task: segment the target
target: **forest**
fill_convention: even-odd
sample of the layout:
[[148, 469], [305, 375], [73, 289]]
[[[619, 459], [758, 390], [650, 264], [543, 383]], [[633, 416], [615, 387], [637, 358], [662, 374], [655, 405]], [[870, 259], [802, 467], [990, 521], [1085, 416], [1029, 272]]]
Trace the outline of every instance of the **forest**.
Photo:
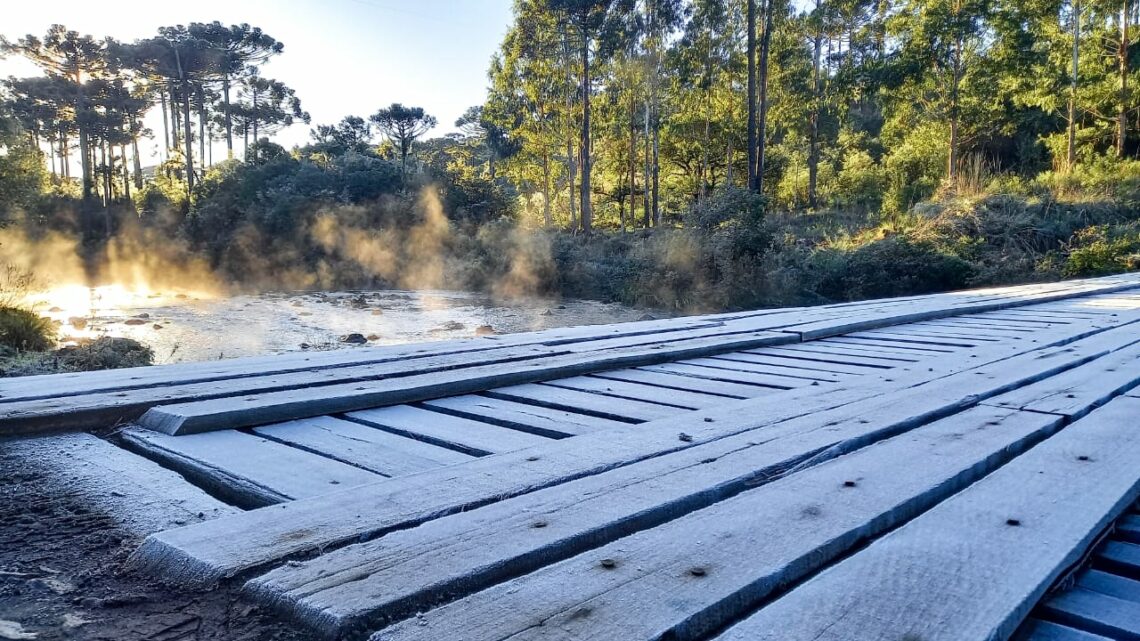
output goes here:
[[[395, 103], [331, 123], [313, 123], [288, 80], [263, 76], [266, 61], [287, 54], [285, 45], [255, 26], [200, 23], [162, 27], [152, 36], [127, 43], [54, 26], [45, 34], [2, 40], [0, 51], [36, 62], [42, 76], [6, 79], [0, 90], [0, 214], [9, 279], [44, 266], [47, 243], [71, 242], [91, 282], [113, 275], [113, 261], [135, 260], [158, 278], [203, 269], [231, 290], [383, 286], [465, 288], [506, 296], [537, 294], [592, 298], [685, 312], [806, 304], [1108, 273], [1140, 266], [1140, 46], [1135, 41], [1140, 8], [1127, 0], [630, 0], [514, 0], [514, 21], [488, 66], [486, 99], [454, 122], [454, 133], [432, 137], [439, 121], [420, 107]], [[287, 149], [273, 142], [274, 133], [288, 126], [311, 127], [309, 144]], [[139, 140], [159, 141], [162, 162], [145, 167]], [[144, 127], [144, 115], [161, 112], [161, 132]]]

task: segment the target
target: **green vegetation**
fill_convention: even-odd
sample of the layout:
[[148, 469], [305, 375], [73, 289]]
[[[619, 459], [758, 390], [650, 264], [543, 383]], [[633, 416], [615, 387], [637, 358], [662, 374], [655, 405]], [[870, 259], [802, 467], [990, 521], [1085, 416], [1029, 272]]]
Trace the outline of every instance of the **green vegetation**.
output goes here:
[[[260, 65], [284, 51], [282, 43], [251, 26], [189, 23], [130, 44], [80, 35], [62, 27], [2, 44], [5, 53], [25, 56], [43, 67], [44, 77], [7, 80], [0, 105], [0, 216], [29, 239], [55, 234], [74, 238], [94, 279], [115, 237], [142, 234], [150, 251], [177, 265], [201, 260], [224, 282], [239, 288], [381, 286], [469, 288], [507, 295], [532, 293], [594, 298], [687, 311], [814, 303], [1116, 272], [1140, 266], [1140, 98], [1137, 86], [1136, 3], [999, 0], [817, 0], [807, 6], [782, 0], [514, 0], [515, 20], [489, 67], [489, 95], [455, 122], [456, 133], [430, 138], [437, 119], [419, 107], [396, 104], [312, 128], [310, 144], [287, 150], [269, 140], [274, 131], [310, 119], [288, 85], [260, 76]], [[138, 140], [149, 134], [161, 143], [164, 161], [151, 172], [141, 167]], [[162, 110], [163, 131], [146, 133], [141, 118], [150, 109]]]

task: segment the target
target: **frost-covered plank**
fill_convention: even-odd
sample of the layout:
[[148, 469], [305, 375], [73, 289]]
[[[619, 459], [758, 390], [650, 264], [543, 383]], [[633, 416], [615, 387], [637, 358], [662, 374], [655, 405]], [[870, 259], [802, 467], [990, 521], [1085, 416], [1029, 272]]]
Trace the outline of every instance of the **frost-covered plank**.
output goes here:
[[[1094, 359], [1133, 339], [1132, 327], [1121, 327], [1057, 347], [1025, 351], [1012, 357], [1004, 346], [967, 360], [976, 368], [963, 370], [963, 363], [944, 358], [911, 370], [900, 368], [888, 379], [865, 376], [856, 383], [804, 388], [685, 414], [679, 417], [557, 441], [539, 447], [477, 459], [470, 462], [345, 491], [320, 499], [295, 501], [269, 511], [259, 510], [204, 526], [180, 528], [149, 537], [136, 554], [140, 566], [187, 583], [207, 583], [268, 564], [291, 555], [374, 536], [466, 509], [740, 434], [753, 433], [762, 438], [801, 433], [803, 426], [792, 422], [798, 417], [842, 410], [854, 402], [867, 403], [856, 422], [885, 413], [931, 408], [917, 418], [932, 420], [977, 404], [980, 400], [1028, 384]], [[829, 455], [837, 455], [852, 442], [827, 444]]]
[[986, 404], [1064, 415], [1074, 419], [1116, 396], [1134, 389], [1140, 384], [1140, 332], [1135, 343], [1082, 366], [1018, 390], [987, 400]]
[[[936, 422], [775, 481], [657, 527], [640, 532], [431, 611], [381, 631], [375, 638], [396, 641], [458, 638], [527, 640], [548, 638], [545, 630], [557, 629], [561, 638], [603, 641], [701, 638], [750, 610], [773, 591], [828, 563], [861, 540], [873, 537], [917, 515], [1054, 433], [1061, 425], [1063, 418], [994, 408], [977, 408]], [[387, 581], [357, 583], [305, 596], [300, 602], [329, 616], [345, 612], [347, 605], [382, 588], [396, 593], [395, 573], [385, 572]], [[567, 527], [561, 511], [530, 516], [546, 519], [554, 529]], [[513, 537], [525, 537], [525, 523], [516, 523]], [[297, 569], [284, 568], [271, 574], [288, 576]], [[310, 564], [314, 571], [322, 565], [320, 558]], [[602, 558], [612, 561], [612, 568], [601, 565]], [[922, 464], [901, 465], [908, 459]]]
[[410, 406], [401, 405], [349, 413], [345, 417], [371, 426], [375, 429], [386, 431], [480, 456], [495, 453], [505, 452], [541, 444], [548, 439], [539, 436], [486, 423]]
[[435, 356], [407, 361], [393, 361], [348, 367], [224, 379], [207, 382], [21, 401], [0, 405], [0, 434], [56, 427], [79, 428], [105, 426], [136, 417], [151, 406], [166, 403], [199, 401], [209, 403], [247, 394], [275, 394], [279, 396], [320, 395], [323, 391], [372, 385], [397, 386], [434, 374], [436, 378], [455, 377], [470, 369], [478, 371], [494, 365], [510, 364], [520, 369], [543, 362], [541, 358], [551, 353], [547, 348], [524, 347], [469, 354]]
[[466, 395], [425, 401], [424, 406], [453, 415], [481, 421], [550, 438], [564, 438], [616, 427], [627, 428], [632, 424], [610, 419], [501, 399], [472, 395]]
[[588, 376], [603, 380], [626, 381], [676, 390], [690, 390], [723, 397], [741, 399], [761, 396], [772, 391], [754, 386], [662, 373], [633, 368], [633, 369], [614, 370], [592, 374]]
[[1118, 598], [1078, 587], [1050, 599], [1042, 606], [1042, 610], [1051, 618], [1061, 623], [1080, 627], [1113, 639], [1140, 640], [1140, 601]]
[[232, 430], [178, 437], [132, 428], [122, 431], [122, 438], [131, 448], [180, 472], [223, 496], [245, 505], [265, 505], [291, 499], [310, 498], [343, 488], [374, 483], [385, 478], [377, 474], [328, 458], [256, 436]]
[[686, 364], [723, 369], [784, 377], [792, 379], [804, 379], [809, 381], [836, 382], [841, 381], [843, 376], [817, 370], [809, 370], [800, 368], [777, 366], [753, 362], [747, 359], [748, 355], [738, 356], [730, 355], [686, 360]]
[[1049, 622], [1031, 618], [1023, 627], [1021, 634], [1015, 637], [1015, 641], [1112, 641], [1111, 639], [1072, 628]]
[[239, 509], [213, 498], [175, 472], [90, 434], [72, 434], [0, 440], [0, 465], [45, 471], [44, 482], [53, 485], [54, 492], [75, 497], [90, 510], [108, 515], [126, 530], [140, 536], [175, 527], [239, 513]]
[[859, 375], [878, 372], [882, 372], [884, 368], [880, 366], [871, 367], [859, 365], [850, 365], [819, 361], [815, 359], [809, 361], [810, 355], [782, 353], [775, 353], [765, 349], [737, 352], [727, 355], [717, 355], [718, 358], [728, 358], [732, 360], [743, 360], [749, 362], [783, 368], [790, 367], [799, 370], [805, 370], [842, 375]]
[[699, 409], [724, 403], [726, 397], [673, 388], [669, 388], [647, 384], [599, 378], [594, 376], [583, 376], [547, 381], [542, 385], [562, 387], [633, 400], [646, 400], [683, 409]]
[[400, 476], [469, 460], [473, 455], [408, 438], [356, 423], [327, 416], [323, 416], [253, 428], [256, 434], [387, 476]]
[[771, 351], [778, 353], [789, 353], [810, 354], [814, 358], [819, 357], [834, 358], [839, 362], [845, 362], [853, 364], [877, 364], [885, 366], [894, 366], [901, 362], [916, 362], [930, 356], [919, 354], [911, 354], [889, 353], [869, 348], [860, 348], [827, 344], [820, 341], [812, 341], [804, 343], [775, 348]]
[[[631, 422], [641, 422], [669, 417], [686, 410], [680, 408], [657, 403], [651, 398], [640, 400], [622, 399], [595, 393], [543, 384], [524, 384], [488, 390], [485, 394], [493, 398], [498, 398], [562, 410], [589, 414], [615, 420]], [[667, 394], [664, 389], [657, 393], [663, 396]]]
[[747, 371], [744, 367], [734, 369], [731, 363], [721, 366], [711, 366], [695, 364], [689, 361], [677, 361], [679, 362], [643, 367], [643, 370], [688, 376], [713, 380], [740, 383], [778, 389], [791, 389], [808, 385], [816, 381], [785, 376]]
[[1056, 578], [1082, 556], [1104, 528], [1140, 495], [1140, 430], [1135, 429], [1140, 400], [1122, 397], [1095, 411], [972, 486], [773, 602], [719, 637], [722, 641], [777, 639], [781, 641], [920, 638], [925, 641], [1008, 638]]
[[976, 336], [967, 331], [958, 332], [949, 330], [945, 331], [940, 331], [930, 328], [924, 328], [919, 325], [904, 325], [894, 327], [848, 335], [873, 337], [890, 340], [908, 340], [952, 344], [967, 344], [964, 346], [972, 346], [979, 343], [1000, 341], [1002, 338]]
[[876, 348], [886, 351], [913, 351], [924, 354], [934, 354], [955, 353], [960, 348], [974, 346], [969, 344], [951, 345], [942, 345], [925, 342], [890, 340], [877, 339], [859, 335], [851, 335], [828, 338], [820, 340], [818, 344], [846, 345], [850, 347], [859, 347]]
[[[725, 339], [698, 339], [669, 344], [658, 349], [640, 347], [596, 353], [554, 355], [538, 360], [470, 367], [458, 370], [436, 372], [381, 381], [371, 381], [248, 396], [235, 396], [207, 401], [179, 403], [152, 408], [138, 420], [145, 427], [170, 434], [182, 434], [271, 423], [332, 413], [359, 410], [487, 390], [495, 387], [539, 381], [624, 367], [655, 363], [770, 344], [784, 343], [792, 339], [788, 334], [758, 332]], [[7, 425], [0, 420], [0, 432]]]
[[903, 364], [909, 364], [917, 362], [920, 358], [894, 358], [870, 357], [863, 355], [840, 354], [838, 350], [823, 348], [807, 343], [795, 345], [792, 349], [778, 348], [772, 348], [765, 350], [765, 354], [801, 359], [818, 363], [854, 366], [882, 369], [888, 369]]

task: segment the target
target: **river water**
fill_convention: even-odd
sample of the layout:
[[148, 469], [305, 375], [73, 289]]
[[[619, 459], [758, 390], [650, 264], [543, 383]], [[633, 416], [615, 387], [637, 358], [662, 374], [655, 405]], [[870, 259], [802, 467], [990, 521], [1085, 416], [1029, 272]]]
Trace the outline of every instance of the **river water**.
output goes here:
[[59, 288], [45, 293], [37, 299], [37, 310], [59, 323], [60, 335], [65, 342], [108, 336], [135, 338], [153, 348], [156, 364], [207, 360], [311, 350], [349, 349], [357, 346], [341, 340], [350, 334], [361, 334], [371, 346], [464, 338], [490, 332], [510, 333], [578, 325], [631, 321], [646, 317], [647, 312], [619, 305], [580, 300], [513, 299], [506, 301], [468, 292], [383, 290], [377, 291], [283, 292], [217, 297], [195, 292], [138, 292], [110, 286], [95, 288]]

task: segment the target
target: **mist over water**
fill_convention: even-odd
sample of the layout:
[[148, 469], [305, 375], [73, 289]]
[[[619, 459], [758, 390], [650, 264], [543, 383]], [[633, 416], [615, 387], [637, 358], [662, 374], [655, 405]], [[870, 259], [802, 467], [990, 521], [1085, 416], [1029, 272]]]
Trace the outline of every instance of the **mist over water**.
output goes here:
[[365, 336], [371, 346], [469, 338], [483, 332], [512, 333], [557, 327], [638, 320], [646, 312], [619, 305], [591, 301], [514, 298], [507, 301], [480, 294], [435, 290], [413, 291], [403, 290], [307, 292], [270, 292], [261, 294], [212, 297], [161, 291], [138, 294], [114, 287], [62, 288], [41, 294], [37, 306], [42, 313], [61, 323], [60, 334], [64, 341], [109, 336], [134, 338], [153, 348], [156, 364], [207, 360], [311, 350], [346, 349], [357, 347], [340, 339], [353, 332]]

